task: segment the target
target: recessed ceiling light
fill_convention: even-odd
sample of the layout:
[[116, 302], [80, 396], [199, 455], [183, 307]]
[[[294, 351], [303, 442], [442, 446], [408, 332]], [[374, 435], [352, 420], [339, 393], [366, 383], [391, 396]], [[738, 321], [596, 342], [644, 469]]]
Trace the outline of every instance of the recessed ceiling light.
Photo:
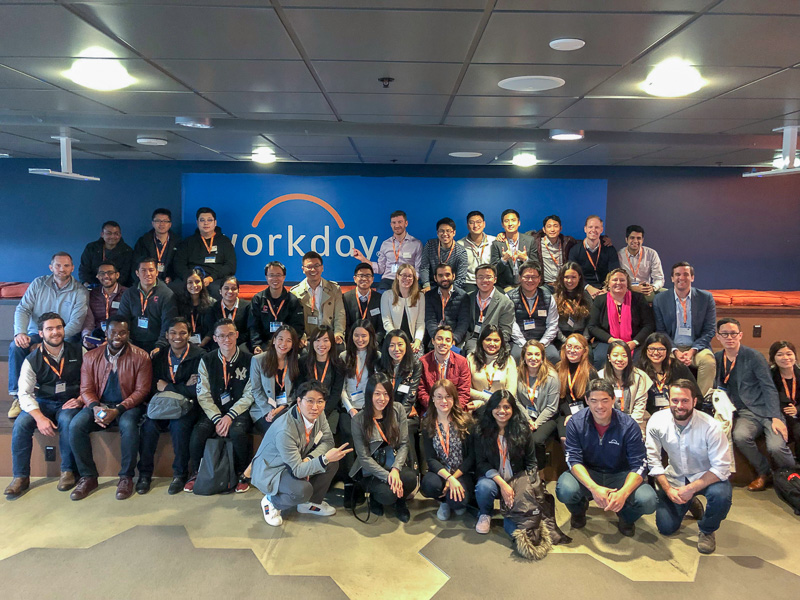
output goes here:
[[448, 155], [455, 158], [474, 158], [482, 156], [482, 153], [478, 152], [452, 152]]
[[650, 73], [645, 81], [641, 84], [641, 88], [650, 95], [661, 97], [682, 97], [697, 91], [709, 83], [702, 78], [698, 70], [686, 61], [678, 58], [670, 58], [658, 64]]
[[277, 158], [272, 149], [267, 147], [260, 147], [253, 150], [251, 157], [251, 161], [261, 164], [271, 164], [276, 162]]
[[10, 155], [7, 153], [0, 153], [0, 158], [10, 158]]
[[537, 164], [537, 159], [534, 153], [527, 152], [522, 152], [515, 154], [512, 160], [512, 164], [521, 167], [531, 167]]
[[585, 41], [577, 38], [561, 38], [550, 41], [549, 45], [553, 50], [562, 51], [572, 51], [580, 49], [585, 46]]
[[137, 143], [141, 145], [152, 146], [165, 146], [168, 144], [168, 140], [164, 138], [145, 136], [137, 136]]
[[563, 86], [565, 84], [565, 80], [558, 77], [546, 76], [519, 76], [502, 80], [497, 85], [502, 88], [513, 91], [528, 92], [535, 92], [553, 89]]
[[188, 117], [175, 117], [175, 124], [190, 128], [207, 129], [214, 128], [210, 118]]
[[114, 53], [101, 47], [90, 47], [81, 52], [68, 71], [63, 71], [63, 75], [81, 86], [100, 91], [111, 91], [121, 89], [129, 86], [137, 81], [130, 75]]
[[553, 140], [564, 141], [570, 141], [579, 140], [584, 138], [584, 130], [551, 129], [549, 133], [549, 138]]

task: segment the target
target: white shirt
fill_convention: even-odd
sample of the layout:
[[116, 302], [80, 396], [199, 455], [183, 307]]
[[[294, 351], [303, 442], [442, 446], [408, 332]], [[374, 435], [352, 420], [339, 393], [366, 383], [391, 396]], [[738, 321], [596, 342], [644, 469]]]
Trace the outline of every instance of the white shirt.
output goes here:
[[620, 265], [630, 276], [633, 284], [649, 283], [657, 290], [663, 288], [665, 281], [663, 270], [660, 258], [656, 251], [648, 247], [642, 246], [636, 256], [630, 256], [627, 246], [618, 252], [618, 257]]
[[[698, 479], [707, 472], [711, 472], [724, 482], [730, 477], [731, 460], [728, 440], [719, 422], [707, 414], [695, 409], [692, 417], [683, 431], [679, 430], [669, 409], [665, 409], [656, 412], [648, 421], [645, 439], [650, 476], [665, 475], [670, 484], [675, 487], [680, 487]], [[662, 449], [668, 453], [669, 464], [666, 468], [662, 466]]]

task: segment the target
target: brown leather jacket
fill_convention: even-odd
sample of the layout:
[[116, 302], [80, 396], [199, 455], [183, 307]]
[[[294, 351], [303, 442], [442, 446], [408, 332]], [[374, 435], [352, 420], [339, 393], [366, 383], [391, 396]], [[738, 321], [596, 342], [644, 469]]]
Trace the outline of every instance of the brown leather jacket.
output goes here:
[[[140, 404], [148, 398], [150, 393], [152, 374], [152, 366], [148, 353], [141, 349], [129, 343], [118, 359], [117, 369], [123, 401], [119, 404], [127, 410]], [[106, 343], [84, 354], [81, 372], [81, 398], [87, 407], [99, 402], [111, 371], [111, 364], [106, 358]]]

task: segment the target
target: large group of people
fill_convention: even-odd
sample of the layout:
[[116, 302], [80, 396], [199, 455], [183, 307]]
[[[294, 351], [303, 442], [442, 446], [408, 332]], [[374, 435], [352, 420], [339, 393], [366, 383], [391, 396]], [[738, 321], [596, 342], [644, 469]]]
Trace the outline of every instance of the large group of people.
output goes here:
[[[788, 442], [799, 437], [796, 348], [789, 340], [774, 343], [768, 359], [741, 344], [741, 325], [731, 317], [717, 321], [713, 295], [694, 287], [695, 271], [689, 262], [675, 263], [669, 274], [674, 287], [669, 290], [657, 251], [643, 245], [644, 229], [636, 224], [626, 228], [626, 247], [617, 252], [597, 215], [586, 217], [583, 241], [562, 234], [558, 215], [544, 217], [541, 230], [523, 233], [517, 210], [503, 210], [497, 235], [485, 234], [486, 218], [479, 210], [466, 215], [468, 235], [458, 240], [456, 221], [447, 217], [436, 222], [436, 236], [424, 244], [410, 235], [404, 211], [390, 214], [391, 237], [381, 244], [374, 262], [355, 250], [354, 288], [343, 294], [339, 284], [324, 279], [324, 257], [312, 250], [302, 257], [303, 280], [286, 290], [287, 267], [275, 260], [264, 266], [267, 287], [248, 301], [240, 299], [234, 247], [218, 226], [213, 209], [200, 208], [195, 233], [181, 241], [172, 231], [170, 210], [156, 209], [150, 231], [129, 248], [116, 221], [103, 223], [100, 239], [85, 246], [76, 280], [71, 255], [60, 251], [51, 258], [50, 274], [33, 280], [16, 310], [9, 362], [14, 477], [4, 494], [16, 498], [29, 487], [33, 433], [58, 437], [62, 471], [57, 488], [82, 501], [99, 485], [90, 435], [114, 425], [120, 429], [121, 461], [116, 496], [120, 500], [150, 491], [159, 434], [170, 432], [174, 456], [169, 494], [192, 492], [208, 439], [225, 438], [232, 446], [238, 493], [253, 485], [264, 493], [260, 508], [268, 525], [280, 526], [287, 510], [322, 516], [336, 513], [325, 497], [335, 479], [343, 481], [345, 507], [358, 506], [368, 495], [370, 513], [383, 514], [387, 505], [402, 523], [410, 519], [409, 501], [417, 492], [438, 502], [440, 521], [474, 508], [478, 533], [489, 533], [496, 499], [508, 517], [528, 487], [537, 494], [551, 441], [563, 446], [568, 470], [559, 476], [555, 496], [570, 509], [572, 529], [585, 526], [589, 502], [617, 515], [619, 532], [631, 537], [640, 516], [655, 513], [659, 532], [676, 532], [688, 510], [698, 519], [700, 553], [715, 550], [714, 534], [731, 506], [731, 439], [758, 474], [748, 489], [763, 491], [774, 468], [796, 466]], [[737, 413], [730, 438], [719, 421], [699, 409], [710, 390], [724, 390]], [[252, 457], [251, 430], [264, 436]], [[755, 440], [764, 435], [769, 458], [760, 453]], [[710, 343], [715, 334], [724, 350], [713, 354]], [[517, 522], [506, 517], [504, 527], [513, 534]]]

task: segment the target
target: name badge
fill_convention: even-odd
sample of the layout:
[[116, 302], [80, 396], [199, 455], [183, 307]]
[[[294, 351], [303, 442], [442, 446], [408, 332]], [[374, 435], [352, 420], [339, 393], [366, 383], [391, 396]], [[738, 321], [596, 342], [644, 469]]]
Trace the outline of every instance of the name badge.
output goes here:
[[101, 321], [100, 326], [102, 331], [106, 333], [107, 325], [106, 321]]
[[180, 365], [181, 364], [176, 364], [172, 366], [172, 371], [174, 375], [177, 371]]
[[546, 317], [547, 315], [547, 310], [538, 310], [537, 312], [537, 316], [542, 317]]
[[527, 410], [529, 418], [534, 421], [538, 416], [534, 407], [529, 407]]
[[308, 317], [308, 323], [314, 325], [318, 325], [319, 319], [319, 318], [315, 316], [312, 316]]
[[215, 245], [213, 246], [212, 246], [210, 251], [216, 253], [218, 249], [219, 248]]
[[533, 401], [534, 400], [538, 399], [539, 394], [539, 390], [537, 388], [535, 391], [534, 389], [531, 395], [530, 393], [530, 397]]
[[66, 391], [66, 382], [57, 382], [55, 386], [55, 393], [58, 394], [65, 393]]
[[277, 403], [275, 399], [273, 398], [268, 398], [268, 404], [274, 408], [278, 407], [277, 406]]
[[402, 393], [406, 394], [409, 393], [410, 389], [409, 385], [405, 384], [403, 384], [398, 386], [397, 391], [398, 393]]
[[677, 329], [677, 336], [686, 336], [691, 337], [692, 333], [690, 327], [679, 326]]
[[619, 389], [615, 389], [614, 392], [614, 396], [617, 398], [622, 398], [623, 396], [623, 390]]
[[165, 270], [165, 266], [163, 263], [159, 263], [157, 267], [157, 271], [162, 274]]
[[279, 395], [278, 395], [276, 400], [279, 405], [286, 405], [287, 403], [287, 396], [285, 392], [284, 392]]
[[584, 407], [584, 405], [582, 401], [578, 401], [574, 402], [570, 402], [569, 407], [571, 415], [574, 415], [581, 411]]
[[636, 279], [632, 279], [631, 281], [631, 285], [638, 285], [641, 283]]
[[656, 394], [655, 397], [655, 406], [658, 407], [665, 407], [669, 405], [668, 397], [664, 394]]
[[402, 258], [410, 259], [412, 257], [412, 253], [410, 252], [404, 252], [401, 254]]
[[143, 329], [147, 329], [148, 327], [148, 318], [144, 317], [138, 317], [137, 320], [137, 327]]
[[474, 328], [474, 333], [476, 334], [480, 334], [481, 330], [481, 324], [476, 324]]
[[495, 372], [493, 375], [493, 382], [499, 382], [503, 380], [503, 373], [501, 372]]
[[399, 265], [397, 264], [393, 264], [391, 267], [391, 272], [392, 274], [396, 274]]
[[222, 393], [220, 397], [220, 401], [223, 406], [226, 405], [232, 401], [229, 391], [226, 391]]
[[120, 305], [120, 302], [118, 301], [113, 301], [110, 306], [111, 306], [112, 309], [119, 309]]
[[523, 325], [525, 331], [535, 329], [535, 320], [533, 319], [527, 319], [523, 321]]
[[351, 394], [351, 404], [356, 408], [363, 407], [364, 403], [364, 391], [357, 391]]
[[492, 395], [492, 391], [488, 389], [484, 389], [483, 392], [485, 394], [488, 396], [490, 396]]
[[269, 332], [271, 333], [275, 333], [282, 325], [283, 327], [283, 322], [277, 321], [271, 321], [269, 325]]
[[314, 438], [314, 443], [315, 445], [319, 443], [321, 440], [323, 436], [323, 432], [321, 431], [319, 431]]
[[574, 327], [575, 323], [571, 317], [569, 317], [567, 321], [567, 325], [570, 327]]
[[201, 336], [198, 334], [194, 334], [190, 336], [189, 341], [194, 344], [199, 345], [201, 342]]
[[216, 256], [206, 256], [204, 260], [204, 263], [207, 264], [214, 264], [216, 261]]
[[374, 308], [370, 310], [370, 315], [372, 316], [376, 316], [380, 315], [380, 308], [378, 307], [379, 308]]

